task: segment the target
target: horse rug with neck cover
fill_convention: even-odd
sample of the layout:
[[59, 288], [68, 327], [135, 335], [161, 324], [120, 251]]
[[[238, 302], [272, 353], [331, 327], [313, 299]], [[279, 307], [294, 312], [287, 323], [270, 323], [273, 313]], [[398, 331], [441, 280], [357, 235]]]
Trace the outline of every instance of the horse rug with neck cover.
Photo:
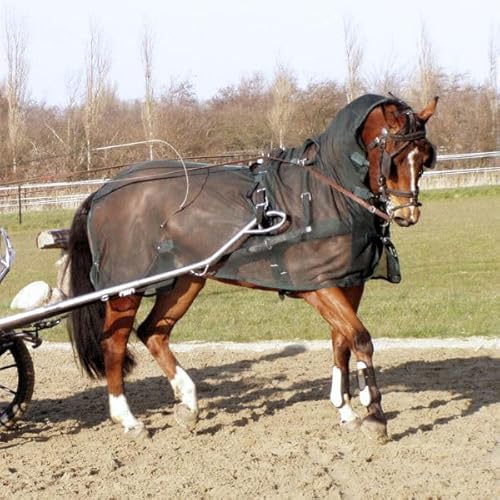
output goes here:
[[[388, 230], [375, 215], [313, 175], [298, 162], [311, 147], [315, 153], [309, 165], [360, 197], [369, 199], [372, 195], [365, 185], [368, 163], [359, 139], [360, 129], [372, 108], [389, 101], [384, 96], [366, 95], [354, 101], [339, 112], [325, 132], [298, 148], [278, 151], [264, 162], [251, 168], [234, 165], [208, 168], [206, 164], [171, 161], [151, 161], [133, 166], [106, 184], [93, 195], [88, 216], [88, 231], [93, 260], [91, 278], [96, 290], [183, 267], [206, 259], [255, 217], [259, 203], [288, 214], [286, 228], [277, 234], [252, 235], [240, 242], [208, 270], [209, 274], [221, 279], [250, 283], [262, 287], [287, 291], [314, 290], [326, 287], [346, 287], [360, 284], [370, 278], [379, 277], [394, 282], [401, 281], [396, 253], [388, 237]], [[262, 224], [272, 224], [263, 217]]]

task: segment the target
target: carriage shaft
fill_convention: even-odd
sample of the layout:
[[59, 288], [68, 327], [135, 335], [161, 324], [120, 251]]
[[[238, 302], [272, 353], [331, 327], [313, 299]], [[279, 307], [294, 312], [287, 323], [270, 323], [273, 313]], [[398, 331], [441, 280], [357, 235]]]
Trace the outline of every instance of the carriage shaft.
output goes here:
[[244, 236], [254, 234], [265, 234], [278, 230], [284, 223], [287, 217], [284, 213], [276, 211], [268, 211], [267, 215], [281, 218], [278, 222], [270, 227], [262, 229], [254, 229], [257, 225], [257, 218], [253, 219], [248, 223], [212, 255], [201, 261], [176, 269], [144, 278], [139, 279], [61, 301], [54, 304], [37, 308], [0, 319], [0, 329], [5, 331], [26, 326], [38, 321], [63, 314], [70, 311], [97, 301], [106, 301], [111, 298], [131, 295], [148, 287], [197, 270], [204, 269], [213, 264]]

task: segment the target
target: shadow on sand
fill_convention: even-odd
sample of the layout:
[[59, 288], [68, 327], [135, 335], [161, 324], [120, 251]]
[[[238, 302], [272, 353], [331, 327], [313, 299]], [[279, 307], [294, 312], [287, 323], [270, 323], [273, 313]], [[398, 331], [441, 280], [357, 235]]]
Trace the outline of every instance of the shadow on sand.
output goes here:
[[[230, 363], [189, 370], [190, 375], [197, 385], [204, 420], [212, 420], [221, 412], [235, 415], [232, 425], [242, 427], [267, 415], [272, 415], [279, 410], [302, 402], [328, 400], [330, 387], [330, 377], [295, 382], [287, 372], [277, 377], [275, 372], [267, 376], [260, 370], [257, 376], [252, 376], [252, 368], [258, 364], [285, 358], [300, 365], [300, 359], [292, 359], [300, 356], [305, 350], [302, 346], [291, 346], [279, 352], [267, 353], [257, 357], [249, 353], [249, 358]], [[407, 430], [391, 437], [395, 441], [415, 433], [431, 431], [434, 427], [444, 425], [456, 418], [474, 414], [483, 407], [498, 403], [500, 399], [496, 377], [500, 371], [500, 360], [486, 356], [473, 357], [457, 357], [435, 361], [410, 361], [387, 368], [377, 375], [383, 394], [388, 394], [392, 391], [416, 393], [428, 391], [449, 391], [452, 397], [446, 401], [438, 400], [432, 401], [427, 407], [431, 408], [445, 405], [451, 401], [465, 400], [468, 404], [462, 411], [451, 405], [449, 415]], [[51, 438], [43, 438], [43, 428], [67, 421], [78, 421], [68, 433], [78, 433], [81, 429], [90, 428], [101, 424], [108, 420], [106, 389], [101, 385], [61, 399], [36, 399], [31, 402], [30, 409], [18, 431], [7, 432], [13, 438], [20, 433], [32, 430], [41, 442]], [[172, 414], [174, 399], [171, 390], [163, 375], [127, 382], [127, 395], [134, 413], [142, 418], [160, 412], [164, 414]], [[215, 434], [222, 427], [220, 423], [198, 431], [202, 434]], [[251, 410], [249, 418], [238, 415], [243, 408]], [[395, 418], [399, 412], [390, 412], [388, 418]], [[410, 409], [417, 410], [424, 407], [416, 406]]]

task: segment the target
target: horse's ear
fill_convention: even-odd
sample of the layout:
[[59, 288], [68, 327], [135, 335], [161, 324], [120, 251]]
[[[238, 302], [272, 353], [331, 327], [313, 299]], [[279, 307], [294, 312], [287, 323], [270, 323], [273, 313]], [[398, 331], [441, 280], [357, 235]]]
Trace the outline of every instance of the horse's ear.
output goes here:
[[437, 105], [437, 104], [439, 97], [437, 96], [431, 100], [417, 116], [425, 123], [426, 123], [429, 119], [435, 112]]

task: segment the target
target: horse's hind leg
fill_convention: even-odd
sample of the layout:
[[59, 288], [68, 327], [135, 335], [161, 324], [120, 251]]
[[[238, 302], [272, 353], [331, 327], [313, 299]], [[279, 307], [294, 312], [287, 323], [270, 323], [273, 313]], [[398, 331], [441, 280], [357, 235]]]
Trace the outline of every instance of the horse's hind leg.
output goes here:
[[191, 430], [196, 426], [198, 415], [198, 404], [195, 385], [187, 373], [178, 363], [170, 348], [170, 334], [175, 324], [187, 311], [205, 284], [204, 279], [189, 275], [183, 275], [177, 279], [172, 290], [157, 296], [154, 306], [146, 319], [138, 329], [137, 334], [147, 347], [166, 375], [172, 387], [175, 396], [179, 403], [175, 408], [175, 416], [178, 423]]
[[125, 432], [131, 432], [134, 436], [143, 434], [144, 426], [131, 412], [125, 395], [123, 378], [132, 363], [127, 353], [127, 344], [133, 325], [135, 316], [141, 301], [141, 296], [134, 295], [129, 297], [109, 300], [106, 304], [103, 339], [101, 343], [103, 350], [111, 419], [124, 427]]

